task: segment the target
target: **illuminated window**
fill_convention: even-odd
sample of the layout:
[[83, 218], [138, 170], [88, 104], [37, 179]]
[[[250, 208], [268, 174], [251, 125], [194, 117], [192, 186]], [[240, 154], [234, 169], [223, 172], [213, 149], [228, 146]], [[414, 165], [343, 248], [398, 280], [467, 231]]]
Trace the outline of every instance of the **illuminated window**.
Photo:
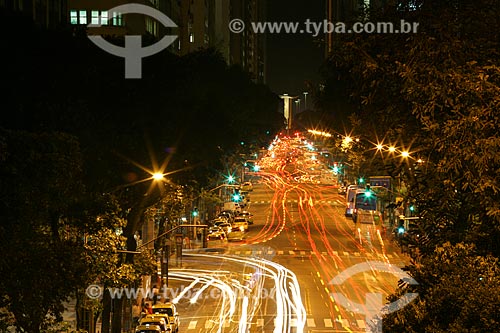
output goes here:
[[91, 24], [95, 24], [96, 25], [100, 24], [99, 19], [99, 11], [91, 11]]
[[70, 13], [70, 23], [73, 24], [78, 24], [78, 12], [75, 10], [71, 10]]
[[108, 12], [106, 11], [101, 11], [101, 24], [103, 25], [107, 25], [108, 23]]
[[79, 23], [82, 24], [87, 24], [87, 15], [86, 11], [82, 10], [80, 10], [79, 13]]
[[123, 25], [123, 21], [122, 14], [118, 12], [113, 12], [112, 15], [112, 25], [117, 26], [121, 26]]
[[189, 38], [190, 43], [193, 43], [194, 41], [194, 34], [192, 33], [190, 33]]

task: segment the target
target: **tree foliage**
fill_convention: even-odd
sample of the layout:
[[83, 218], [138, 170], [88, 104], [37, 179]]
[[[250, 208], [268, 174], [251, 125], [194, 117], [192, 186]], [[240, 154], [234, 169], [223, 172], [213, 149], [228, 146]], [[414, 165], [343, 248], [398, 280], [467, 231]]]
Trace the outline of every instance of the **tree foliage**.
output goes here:
[[[419, 251], [422, 264], [412, 265], [410, 271], [419, 283], [420, 299], [414, 305], [387, 317], [384, 323], [384, 331], [436, 332], [447, 331], [493, 331], [498, 318], [490, 304], [498, 305], [495, 294], [486, 295], [489, 284], [481, 285], [476, 278], [469, 281], [463, 277], [489, 269], [492, 279], [498, 279], [499, 238], [500, 234], [499, 150], [500, 68], [499, 60], [500, 40], [500, 4], [498, 0], [484, 0], [472, 2], [457, 0], [435, 1], [404, 1], [393, 7], [385, 7], [383, 11], [369, 13], [370, 21], [419, 22], [417, 34], [366, 34], [339, 36], [337, 47], [324, 66], [326, 85], [323, 98], [328, 101], [340, 78], [341, 86], [346, 87], [355, 106], [357, 122], [352, 130], [366, 142], [382, 143], [409, 149], [412, 156], [403, 164], [391, 159], [389, 152], [377, 157], [372, 153], [365, 153], [370, 166], [401, 176], [408, 186], [407, 200], [415, 202], [420, 216], [413, 241]], [[482, 306], [473, 306], [469, 300], [476, 300]], [[457, 282], [450, 287], [452, 280], [458, 277]], [[446, 256], [457, 256], [453, 260]], [[479, 288], [471, 287], [474, 282]]]

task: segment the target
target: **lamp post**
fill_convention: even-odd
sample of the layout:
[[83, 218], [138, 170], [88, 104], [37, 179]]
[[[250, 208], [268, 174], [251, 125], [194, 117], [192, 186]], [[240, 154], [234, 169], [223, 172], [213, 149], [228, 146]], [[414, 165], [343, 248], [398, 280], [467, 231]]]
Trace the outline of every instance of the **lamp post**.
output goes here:
[[304, 109], [307, 109], [307, 98], [308, 92], [303, 92], [304, 98]]

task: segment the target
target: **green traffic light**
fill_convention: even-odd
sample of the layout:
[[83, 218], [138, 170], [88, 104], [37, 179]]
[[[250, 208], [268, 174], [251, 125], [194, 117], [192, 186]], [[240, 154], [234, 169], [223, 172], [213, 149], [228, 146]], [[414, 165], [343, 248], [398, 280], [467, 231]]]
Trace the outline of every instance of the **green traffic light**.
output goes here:
[[361, 176], [359, 179], [359, 183], [363, 183], [364, 181], [364, 180]]

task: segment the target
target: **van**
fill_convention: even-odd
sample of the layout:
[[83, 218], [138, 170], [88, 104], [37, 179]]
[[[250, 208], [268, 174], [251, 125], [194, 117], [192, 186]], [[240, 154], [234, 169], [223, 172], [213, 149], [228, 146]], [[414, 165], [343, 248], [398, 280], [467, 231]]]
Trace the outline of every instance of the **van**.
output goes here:
[[346, 207], [345, 216], [347, 217], [351, 217], [355, 206], [355, 202], [354, 202], [356, 191], [361, 188], [360, 186], [356, 185], [349, 185], [346, 190]]

